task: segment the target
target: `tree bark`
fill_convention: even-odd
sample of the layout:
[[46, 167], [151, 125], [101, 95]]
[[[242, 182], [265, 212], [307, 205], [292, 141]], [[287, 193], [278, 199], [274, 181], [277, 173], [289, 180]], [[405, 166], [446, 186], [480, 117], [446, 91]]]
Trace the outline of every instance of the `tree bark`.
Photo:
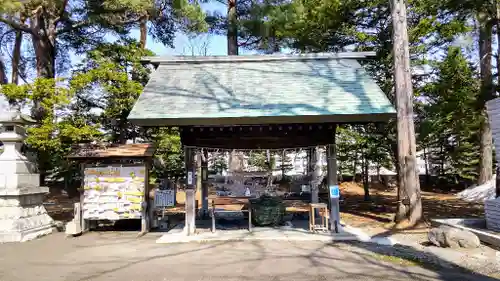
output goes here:
[[478, 185], [483, 184], [492, 178], [493, 161], [492, 157], [493, 153], [492, 148], [492, 134], [485, 107], [486, 102], [495, 97], [495, 91], [492, 76], [492, 22], [486, 13], [487, 12], [479, 12], [477, 16], [479, 27], [479, 53], [480, 61], [481, 83], [481, 95], [479, 105], [483, 113], [483, 119], [480, 128], [480, 155]]
[[429, 185], [430, 183], [430, 176], [428, 166], [428, 155], [425, 147], [423, 148], [423, 152], [425, 167], [425, 179], [426, 185]]
[[6, 67], [2, 57], [0, 55], [0, 85], [3, 84], [7, 84], [8, 82], [7, 76], [6, 73]]
[[281, 161], [281, 167], [282, 179], [280, 180], [284, 181], [285, 179], [285, 159], [286, 155], [285, 154], [285, 150], [282, 150]]
[[[30, 18], [31, 31], [33, 31], [32, 38], [33, 46], [35, 51], [37, 76], [39, 78], [55, 78], [56, 36], [56, 27], [53, 20], [49, 18], [45, 18], [41, 8]], [[42, 150], [38, 152], [38, 167], [40, 175], [40, 184], [45, 186], [45, 181], [47, 174], [47, 172], [50, 168], [50, 152]], [[42, 100], [38, 99], [33, 100], [32, 116], [40, 124], [49, 114], [48, 109], [45, 109], [42, 105]]]
[[356, 182], [357, 166], [357, 151], [355, 151], [353, 155], [354, 155], [353, 162], [353, 176], [351, 181], [354, 182]]
[[364, 201], [370, 201], [369, 184], [369, 177], [368, 160], [366, 156], [366, 153], [364, 153], [363, 158], [363, 179], [364, 197]]
[[414, 225], [420, 221], [422, 216], [422, 209], [420, 191], [420, 185], [417, 174], [416, 164], [416, 143], [413, 114], [413, 93], [411, 77], [408, 36], [407, 29], [406, 7], [403, 0], [392, 0], [393, 42], [395, 81], [397, 112], [398, 120], [397, 124], [398, 134], [398, 151], [399, 177], [398, 206], [395, 218], [398, 222], [403, 218], [407, 218], [410, 225]]
[[[497, 46], [500, 46], [500, 6], [498, 2], [498, 0], [495, 0], [496, 16], [496, 22], [497, 50], [497, 55], [496, 59], [497, 67], [497, 80], [498, 78], [497, 84], [500, 88], [500, 48]], [[496, 198], [500, 197], [500, 167], [498, 161], [496, 164]]]
[[228, 0], [228, 5], [227, 18], [228, 24], [227, 37], [228, 51], [228, 55], [238, 55], [238, 35], [237, 10], [236, 6], [237, 4], [237, 0]]
[[[23, 34], [22, 30], [17, 30], [16, 33], [14, 46], [13, 50], [12, 67], [12, 76], [11, 83], [16, 84], [16, 86], [19, 82], [21, 53]], [[25, 23], [24, 22], [24, 19], [21, 18], [21, 22]]]
[[141, 49], [145, 49], [146, 48], [147, 38], [147, 27], [148, 17], [147, 13], [143, 15], [142, 15], [140, 19], [139, 30], [140, 28], [140, 47]]

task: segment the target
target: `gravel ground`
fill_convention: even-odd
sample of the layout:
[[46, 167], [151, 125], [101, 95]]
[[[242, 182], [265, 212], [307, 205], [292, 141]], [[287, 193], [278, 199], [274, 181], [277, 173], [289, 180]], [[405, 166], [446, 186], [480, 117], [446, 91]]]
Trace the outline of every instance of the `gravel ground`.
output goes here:
[[[403, 232], [394, 234], [389, 236], [399, 243], [393, 247], [378, 245], [371, 245], [373, 251], [391, 255], [403, 257], [412, 260], [433, 264], [440, 267], [449, 268], [453, 268], [459, 265], [463, 268], [467, 269], [471, 271], [491, 276], [500, 276], [500, 251], [483, 244], [478, 249], [459, 249], [441, 248], [428, 244], [427, 229], [424, 230]], [[373, 235], [381, 232], [379, 230], [373, 229], [364, 230]]]
[[129, 233], [108, 232], [104, 233], [93, 232], [77, 238], [65, 238], [62, 233], [55, 234], [33, 241], [20, 244], [0, 244], [0, 281], [63, 281], [114, 280], [127, 281], [138, 280], [142, 281], [165, 280], [171, 281], [190, 280], [222, 280], [226, 281], [267, 280], [353, 280], [446, 280], [478, 280], [486, 281], [495, 279], [467, 272], [463, 269], [455, 268], [441, 268], [415, 263], [411, 260], [383, 255], [380, 251], [391, 247], [381, 247], [364, 243], [327, 244], [319, 242], [304, 242], [252, 241], [212, 243], [190, 243], [170, 245], [161, 245], [154, 243], [158, 236], [152, 233], [138, 239], [135, 232]]

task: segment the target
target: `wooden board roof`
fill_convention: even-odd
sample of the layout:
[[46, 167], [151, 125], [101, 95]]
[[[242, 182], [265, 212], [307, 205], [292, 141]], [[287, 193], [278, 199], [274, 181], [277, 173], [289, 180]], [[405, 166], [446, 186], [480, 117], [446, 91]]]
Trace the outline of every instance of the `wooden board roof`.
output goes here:
[[114, 158], [151, 158], [155, 152], [155, 148], [153, 144], [147, 143], [145, 144], [127, 144], [121, 145], [113, 144], [109, 145], [97, 144], [81, 144], [74, 148], [72, 153], [67, 158], [77, 160], [80, 159], [91, 159]]

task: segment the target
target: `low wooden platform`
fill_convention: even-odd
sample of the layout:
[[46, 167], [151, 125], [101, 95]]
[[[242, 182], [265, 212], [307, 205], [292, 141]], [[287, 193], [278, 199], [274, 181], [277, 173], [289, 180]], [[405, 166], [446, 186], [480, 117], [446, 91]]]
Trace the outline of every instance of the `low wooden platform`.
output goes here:
[[249, 207], [249, 201], [250, 197], [208, 197], [210, 207], [211, 206], [210, 210], [212, 219], [212, 232], [215, 233], [216, 229], [216, 215], [219, 213], [237, 212], [248, 213], [248, 230], [252, 232], [252, 213]]
[[[215, 204], [218, 209], [222, 209], [225, 211], [232, 211], [236, 212], [248, 209], [249, 203], [249, 197], [222, 197], [210, 196], [208, 199], [210, 208], [212, 205], [212, 203], [215, 199]], [[301, 200], [284, 200], [284, 205], [285, 203], [287, 213], [309, 213], [309, 203]], [[185, 214], [185, 204], [178, 204], [174, 207], [165, 208], [164, 213], [166, 215], [181, 214]], [[158, 208], [157, 212], [161, 214], [162, 210]]]
[[291, 213], [309, 213], [309, 208], [310, 210], [309, 203], [307, 202], [305, 202], [301, 200], [285, 200], [283, 201], [286, 207], [286, 212]]

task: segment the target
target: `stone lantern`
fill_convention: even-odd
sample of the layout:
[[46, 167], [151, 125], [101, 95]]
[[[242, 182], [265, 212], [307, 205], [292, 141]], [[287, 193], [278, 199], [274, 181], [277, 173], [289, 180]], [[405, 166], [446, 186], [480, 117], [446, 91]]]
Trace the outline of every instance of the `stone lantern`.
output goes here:
[[24, 126], [35, 122], [30, 118], [22, 114], [18, 111], [6, 110], [2, 109], [0, 112], [0, 140], [3, 144], [3, 151], [0, 155], [0, 242], [20, 242], [27, 241], [52, 232], [53, 222], [52, 218], [48, 215], [43, 205], [44, 195], [48, 193], [48, 187], [40, 187], [39, 182], [39, 175], [36, 171], [35, 164], [31, 162], [25, 157], [21, 151], [24, 139], [26, 138], [26, 130]]

